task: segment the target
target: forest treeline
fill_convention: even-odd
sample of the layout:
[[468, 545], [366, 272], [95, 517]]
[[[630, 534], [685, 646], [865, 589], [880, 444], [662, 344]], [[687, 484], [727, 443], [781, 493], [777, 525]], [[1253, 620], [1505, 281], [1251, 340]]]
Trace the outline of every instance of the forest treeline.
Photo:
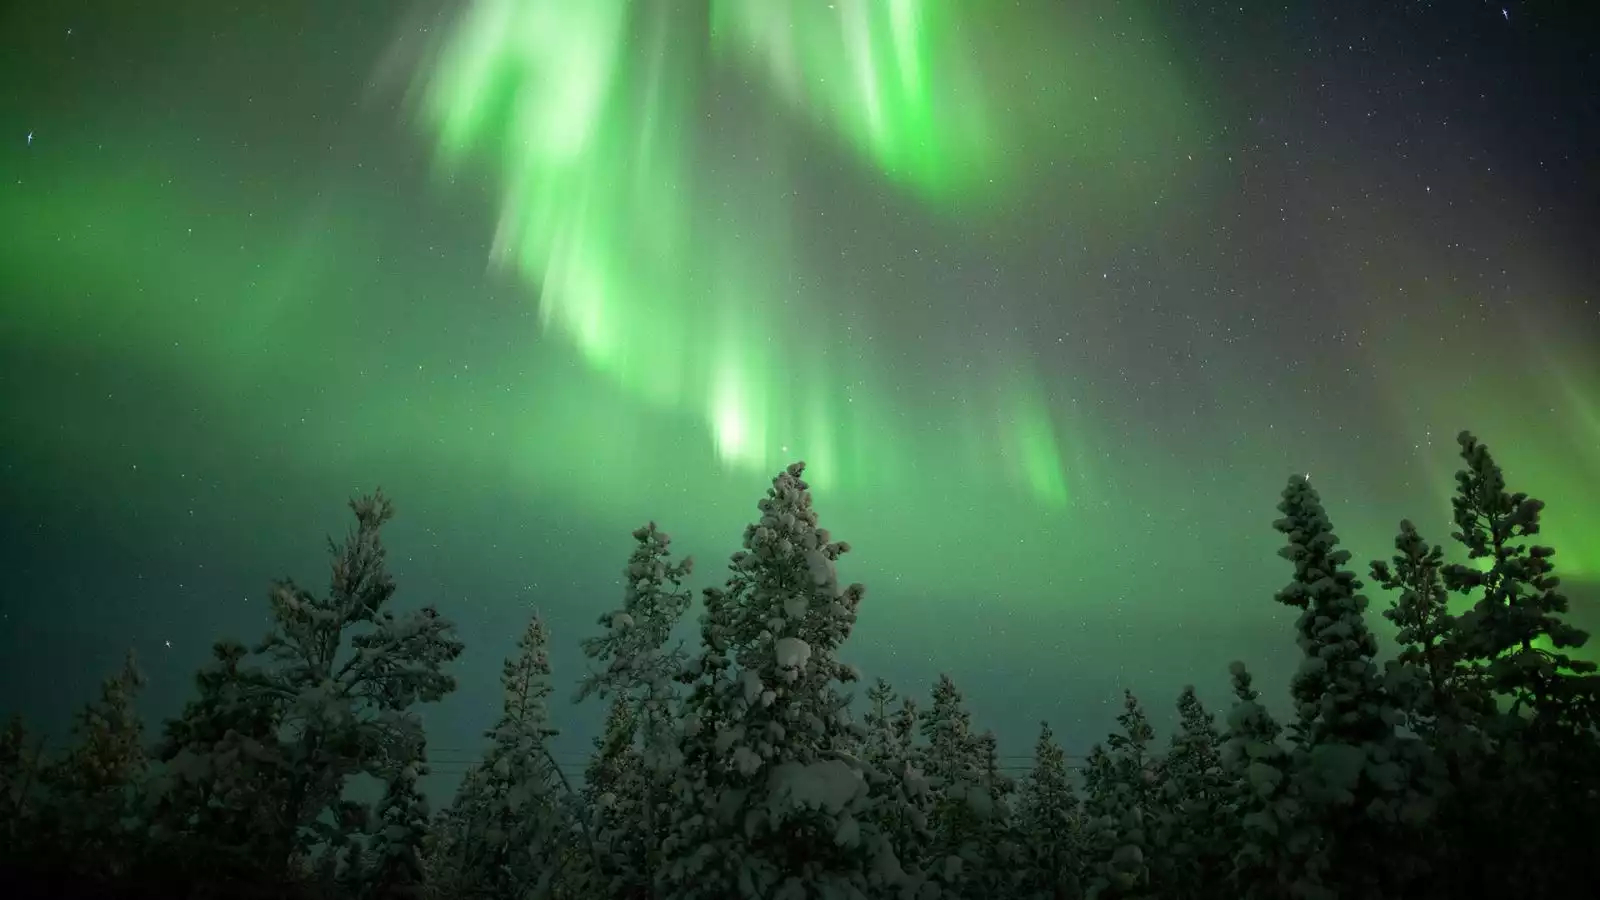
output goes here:
[[[1277, 507], [1289, 582], [1273, 599], [1300, 612], [1291, 633], [1301, 653], [1287, 722], [1273, 718], [1242, 662], [1231, 664], [1232, 701], [1219, 719], [1184, 688], [1175, 733], [1159, 742], [1138, 699], [1126, 694], [1117, 730], [1094, 748], [1076, 777], [1047, 723], [1041, 726], [1031, 771], [1016, 781], [1001, 772], [993, 733], [976, 729], [955, 683], [941, 676], [924, 704], [878, 679], [854, 710], [848, 689], [861, 675], [837, 659], [857, 617], [864, 588], [839, 583], [835, 562], [850, 548], [821, 528], [799, 463], [776, 476], [719, 587], [704, 590], [697, 647], [673, 642], [672, 632], [691, 604], [690, 567], [653, 523], [634, 532], [621, 602], [581, 644], [591, 665], [578, 693], [609, 705], [581, 784], [568, 781], [553, 760], [547, 627], [534, 616], [503, 669], [503, 709], [449, 805], [432, 814], [418, 788], [428, 748], [417, 710], [456, 688], [447, 667], [464, 650], [449, 621], [432, 608], [397, 615], [380, 532], [394, 510], [381, 494], [354, 501], [355, 527], [331, 548], [330, 588], [319, 596], [286, 579], [271, 591], [272, 631], [256, 646], [220, 641], [181, 714], [148, 738], [133, 706], [142, 679], [132, 658], [79, 715], [70, 747], [52, 754], [15, 719], [0, 740], [0, 832], [9, 890], [186, 897], [467, 898], [705, 898], [1170, 898], [1174, 899], [1580, 897], [1592, 890], [1600, 812], [1600, 676], [1569, 653], [1588, 637], [1568, 624], [1550, 547], [1534, 544], [1543, 503], [1508, 489], [1486, 446], [1463, 432], [1452, 533], [1470, 563], [1447, 563], [1443, 549], [1401, 521], [1391, 559], [1370, 563], [1370, 581], [1385, 592], [1398, 641], [1381, 665], [1362, 586], [1311, 483], [1291, 477]], [[351, 800], [350, 781], [366, 775], [383, 784], [375, 805]]]

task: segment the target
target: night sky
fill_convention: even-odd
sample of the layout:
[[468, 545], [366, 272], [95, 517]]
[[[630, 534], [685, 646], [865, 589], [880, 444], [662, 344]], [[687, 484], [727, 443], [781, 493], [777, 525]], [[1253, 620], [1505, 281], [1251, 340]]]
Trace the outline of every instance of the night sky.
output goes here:
[[[694, 588], [718, 583], [763, 490], [784, 463], [805, 458], [823, 525], [854, 546], [840, 574], [868, 587], [847, 659], [922, 696], [948, 671], [1019, 766], [1043, 717], [1074, 754], [1104, 736], [1128, 687], [1163, 721], [1185, 682], [1220, 703], [1230, 659], [1246, 660], [1275, 699], [1295, 661], [1291, 612], [1271, 599], [1291, 574], [1270, 524], [1287, 475], [1309, 472], [1358, 567], [1389, 554], [1399, 518], [1446, 542], [1458, 430], [1474, 429], [1520, 488], [1548, 502], [1545, 531], [1583, 626], [1600, 627], [1600, 70], [1583, 2], [1124, 3], [747, 0], [446, 3], [23, 0], [0, 6], [0, 701], [56, 731], [132, 645], [150, 677], [147, 713], [174, 714], [214, 638], [263, 634], [270, 578], [325, 585], [324, 538], [347, 527], [346, 497], [383, 485], [401, 511], [388, 536], [403, 606], [436, 603], [467, 641], [458, 694], [427, 714], [439, 772], [457, 772], [498, 709], [498, 665], [534, 607], [547, 615], [562, 694], [583, 672], [577, 644], [619, 600], [630, 529], [654, 518], [699, 562]], [[560, 709], [562, 759], [579, 765], [601, 710]]]

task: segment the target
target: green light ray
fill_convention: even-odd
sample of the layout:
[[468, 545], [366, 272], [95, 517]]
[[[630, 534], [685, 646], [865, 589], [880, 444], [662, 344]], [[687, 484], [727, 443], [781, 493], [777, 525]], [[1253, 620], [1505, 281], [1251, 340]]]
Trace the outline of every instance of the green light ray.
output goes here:
[[[817, 487], [884, 482], [930, 454], [913, 449], [903, 433], [918, 429], [887, 414], [886, 375], [868, 366], [861, 338], [841, 341], [786, 313], [784, 299], [802, 316], [820, 307], [810, 296], [782, 298], [797, 254], [785, 223], [790, 212], [758, 186], [773, 177], [727, 150], [694, 145], [686, 123], [695, 119], [703, 75], [683, 51], [705, 38], [667, 7], [614, 1], [576, 8], [553, 0], [489, 0], [469, 9], [428, 74], [423, 116], [438, 134], [444, 164], [458, 170], [474, 158], [499, 156], [503, 192], [495, 255], [539, 286], [541, 322], [571, 342], [591, 365], [646, 401], [698, 417], [721, 461], [747, 471], [765, 471], [815, 449]], [[958, 25], [950, 8], [899, 2], [882, 7], [848, 3], [839, 16], [768, 4], [714, 3], [713, 34], [735, 33], [782, 57], [776, 34], [802, 34], [794, 75], [814, 85], [829, 83], [818, 74], [833, 63], [853, 67], [854, 132], [877, 149], [880, 166], [931, 187], [949, 171], [988, 173], [993, 131], [987, 123], [934, 112], [963, 109], [990, 118], [950, 30]], [[1012, 416], [998, 432], [1013, 465], [998, 476], [1049, 505], [1066, 502], [1065, 476], [1047, 402], [1015, 375], [986, 389]], [[843, 98], [803, 95], [806, 105], [835, 115]], [[951, 415], [951, 410], [920, 410], [917, 421]], [[820, 368], [806, 362], [823, 358], [836, 361]]]
[[787, 102], [826, 129], [837, 132], [891, 178], [936, 196], [982, 191], [1007, 174], [1003, 156], [1008, 144], [1001, 117], [995, 115], [969, 44], [961, 39], [962, 16], [952, 3], [903, 0], [787, 4], [748, 0], [716, 0], [713, 5], [712, 33], [718, 48], [761, 68]]

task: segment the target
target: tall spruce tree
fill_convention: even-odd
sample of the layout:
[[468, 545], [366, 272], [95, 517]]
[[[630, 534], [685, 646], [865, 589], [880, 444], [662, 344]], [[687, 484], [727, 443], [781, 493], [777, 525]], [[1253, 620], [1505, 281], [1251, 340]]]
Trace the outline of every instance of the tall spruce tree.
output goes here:
[[1229, 665], [1234, 701], [1229, 713], [1227, 731], [1222, 751], [1222, 763], [1230, 778], [1233, 816], [1223, 821], [1233, 852], [1227, 878], [1231, 895], [1247, 900], [1281, 900], [1314, 892], [1317, 885], [1306, 882], [1294, 862], [1315, 853], [1321, 834], [1306, 825], [1292, 776], [1292, 764], [1289, 753], [1279, 740], [1282, 729], [1263, 704], [1244, 663], [1236, 661]]
[[119, 878], [126, 875], [135, 857], [134, 837], [143, 830], [138, 820], [137, 792], [141, 787], [149, 765], [143, 743], [143, 726], [134, 705], [145, 680], [130, 650], [119, 672], [103, 681], [99, 699], [83, 706], [73, 727], [73, 742], [62, 757], [48, 761], [41, 772], [53, 801], [36, 824], [39, 858], [69, 877], [102, 880]]
[[941, 674], [933, 687], [931, 706], [920, 724], [924, 744], [919, 748], [921, 767], [932, 785], [932, 842], [928, 849], [929, 872], [950, 892], [959, 897], [972, 896], [984, 890], [988, 877], [989, 849], [985, 843], [992, 835], [991, 821], [998, 816], [994, 795], [987, 782], [987, 762], [980, 736], [975, 733], [961, 693], [948, 674]]
[[270, 602], [274, 627], [254, 653], [259, 665], [246, 672], [250, 691], [265, 695], [282, 708], [273, 740], [261, 755], [286, 776], [282, 791], [272, 798], [272, 826], [257, 837], [258, 854], [280, 879], [288, 879], [317, 848], [338, 847], [365, 812], [344, 796], [349, 777], [360, 772], [380, 778], [394, 762], [392, 750], [421, 741], [421, 724], [412, 706], [441, 699], [455, 688], [455, 680], [442, 669], [463, 650], [451, 623], [430, 606], [402, 617], [387, 608], [397, 589], [387, 569], [381, 529], [394, 515], [393, 504], [380, 492], [350, 502], [357, 523], [341, 544], [330, 541], [331, 575], [328, 593], [320, 598], [286, 578], [275, 585]]
[[430, 834], [430, 821], [427, 802], [418, 789], [418, 778], [427, 772], [419, 749], [415, 758], [395, 766], [385, 779], [385, 792], [376, 809], [375, 824], [365, 855], [369, 861], [365, 868], [358, 862], [353, 868], [360, 873], [361, 896], [367, 900], [420, 900], [428, 895], [427, 875], [424, 863], [424, 846]]
[[915, 701], [910, 697], [898, 698], [888, 682], [880, 678], [868, 693], [868, 709], [863, 718], [867, 733], [863, 748], [873, 802], [871, 819], [894, 849], [901, 865], [918, 872], [934, 840], [932, 816], [934, 796], [913, 752], [917, 715]]
[[700, 652], [687, 660], [677, 679], [690, 687], [681, 707], [681, 723], [676, 735], [681, 762], [669, 789], [673, 801], [667, 823], [667, 834], [661, 846], [663, 865], [655, 871], [653, 880], [658, 897], [694, 897], [694, 888], [688, 883], [700, 872], [710, 868], [724, 881], [737, 875], [702, 842], [717, 834], [723, 812], [719, 804], [726, 790], [740, 790], [735, 780], [743, 777], [729, 766], [716, 737], [731, 727], [735, 712], [733, 692], [729, 690], [733, 662], [731, 658], [738, 611], [729, 595], [714, 586], [703, 591], [704, 610], [700, 618]]
[[604, 817], [609, 810], [619, 813], [631, 801], [631, 796], [636, 787], [633, 783], [639, 776], [639, 755], [634, 744], [636, 722], [624, 697], [613, 697], [607, 708], [607, 715], [600, 734], [593, 739], [594, 751], [586, 765], [582, 795], [585, 806], [596, 811], [597, 816]]
[[893, 721], [894, 712], [893, 705], [898, 698], [889, 682], [879, 677], [867, 693], [867, 708], [863, 716], [863, 723], [866, 733], [863, 749], [863, 756], [869, 763], [880, 767], [892, 758], [898, 743]]
[[632, 815], [608, 815], [598, 838], [608, 851], [602, 859], [613, 868], [608, 874], [617, 895], [647, 895], [660, 859], [658, 848], [664, 838], [669, 772], [677, 765], [676, 746], [670, 723], [679, 699], [673, 681], [686, 663], [682, 650], [666, 647], [673, 631], [691, 602], [683, 582], [692, 573], [693, 559], [671, 560], [671, 538], [652, 522], [632, 532], [636, 545], [624, 570], [623, 607], [599, 617], [605, 633], [582, 641], [583, 653], [601, 666], [581, 684], [579, 700], [595, 694], [603, 699], [617, 698], [624, 706], [629, 720], [630, 749], [637, 743], [637, 778], [629, 784]]
[[1080, 874], [1081, 834], [1080, 801], [1073, 786], [1064, 751], [1056, 741], [1048, 722], [1042, 722], [1034, 753], [1034, 765], [1022, 784], [1018, 799], [1017, 821], [1019, 834], [1028, 857], [1017, 896], [1036, 900], [1075, 900], [1083, 894]]
[[761, 518], [746, 529], [742, 549], [733, 556], [725, 590], [707, 593], [707, 640], [712, 644], [696, 669], [721, 669], [726, 656], [734, 661], [733, 677], [701, 681], [689, 699], [684, 734], [684, 767], [703, 769], [679, 781], [677, 810], [662, 885], [668, 898], [782, 898], [854, 896], [898, 886], [903, 876], [888, 841], [870, 820], [869, 779], [863, 764], [848, 750], [860, 741], [839, 688], [857, 676], [835, 656], [854, 624], [863, 588], [839, 585], [834, 563], [849, 547], [819, 528], [801, 463], [779, 474], [759, 506]]
[[[606, 895], [621, 898], [649, 897], [652, 891], [654, 872], [652, 853], [660, 838], [652, 839], [655, 829], [647, 827], [647, 784], [642, 755], [635, 743], [637, 724], [626, 696], [613, 695], [602, 731], [594, 740], [594, 751], [584, 772], [583, 804], [600, 850], [604, 870], [594, 874], [594, 880], [605, 885]], [[664, 824], [665, 813], [654, 816]]]
[[[1399, 592], [1383, 615], [1396, 626], [1397, 654], [1386, 665], [1385, 685], [1404, 716], [1405, 727], [1428, 744], [1432, 768], [1421, 773], [1439, 806], [1436, 816], [1446, 829], [1472, 818], [1472, 809], [1482, 795], [1483, 766], [1493, 755], [1487, 726], [1497, 713], [1481, 671], [1464, 664], [1457, 618], [1450, 613], [1441, 573], [1445, 565], [1442, 547], [1427, 543], [1409, 520], [1401, 520], [1392, 562], [1372, 561], [1371, 576], [1383, 589]], [[1438, 896], [1457, 896], [1474, 891], [1477, 879], [1461, 880], [1472, 869], [1473, 839], [1462, 837], [1431, 842], [1432, 886], [1446, 889]]]
[[1480, 678], [1459, 663], [1462, 651], [1456, 638], [1456, 619], [1448, 610], [1448, 593], [1440, 577], [1445, 565], [1442, 547], [1427, 543], [1409, 520], [1402, 520], [1394, 544], [1396, 553], [1390, 561], [1372, 561], [1370, 569], [1373, 580], [1386, 590], [1400, 592], [1382, 615], [1396, 626], [1397, 652], [1390, 681], [1396, 685], [1393, 692], [1407, 714], [1407, 725], [1414, 733], [1428, 737], [1437, 748], [1442, 740], [1439, 729], [1468, 723], [1492, 711], [1492, 707], [1477, 698], [1488, 695], [1479, 689]]
[[1120, 729], [1108, 737], [1107, 748], [1097, 748], [1090, 761], [1095, 777], [1086, 785], [1089, 789], [1087, 811], [1092, 818], [1086, 841], [1088, 895], [1092, 898], [1131, 898], [1152, 896], [1151, 868], [1155, 826], [1162, 815], [1163, 775], [1158, 757], [1153, 753], [1154, 732], [1136, 697], [1129, 690], [1124, 697], [1124, 709], [1117, 719]]
[[461, 875], [456, 890], [509, 896], [548, 890], [568, 831], [560, 815], [559, 776], [547, 742], [560, 732], [551, 725], [547, 703], [551, 690], [547, 632], [542, 618], [534, 614], [517, 643], [515, 654], [504, 661], [502, 674], [503, 706], [497, 724], [484, 734], [491, 741], [481, 761], [464, 781], [457, 800], [457, 814], [462, 833], [452, 841], [462, 855], [456, 866]]
[[145, 878], [170, 884], [177, 894], [227, 883], [260, 882], [273, 867], [264, 865], [257, 841], [279, 828], [276, 808], [287, 791], [289, 775], [279, 768], [278, 731], [288, 702], [272, 692], [260, 690], [258, 678], [242, 667], [249, 653], [241, 643], [224, 640], [213, 645], [211, 662], [195, 674], [197, 697], [188, 703], [178, 718], [168, 721], [153, 753], [161, 767], [145, 796], [150, 827]]
[[982, 835], [978, 843], [979, 861], [967, 882], [982, 896], [1014, 896], [1021, 886], [1025, 856], [1013, 816], [1016, 788], [1015, 781], [1004, 773], [1000, 765], [997, 738], [991, 730], [977, 736], [976, 750], [979, 767], [979, 785], [986, 814], [982, 821]]
[[1374, 661], [1378, 645], [1363, 620], [1368, 598], [1358, 593], [1361, 583], [1345, 566], [1351, 555], [1341, 548], [1317, 493], [1304, 476], [1291, 476], [1277, 509], [1284, 515], [1273, 525], [1288, 541], [1278, 554], [1294, 564], [1293, 578], [1276, 596], [1276, 601], [1301, 611], [1295, 626], [1303, 659], [1290, 685], [1296, 707], [1294, 772], [1301, 798], [1324, 833], [1318, 851], [1302, 861], [1310, 878], [1337, 896], [1389, 896], [1402, 894], [1419, 875], [1400, 856], [1383, 854], [1407, 843], [1431, 813], [1429, 796], [1423, 792], [1422, 775], [1426, 767], [1425, 744], [1396, 732], [1402, 712], [1384, 689]]
[[1178, 700], [1179, 723], [1163, 763], [1164, 787], [1155, 843], [1162, 849], [1156, 879], [1165, 898], [1200, 898], [1214, 896], [1224, 891], [1222, 880], [1232, 848], [1226, 844], [1224, 820], [1231, 814], [1228, 792], [1230, 785], [1221, 765], [1221, 738], [1212, 715], [1205, 710], [1192, 685], [1184, 688]]
[[1560, 591], [1550, 547], [1524, 544], [1520, 540], [1539, 534], [1543, 502], [1506, 489], [1504, 475], [1486, 447], [1467, 431], [1457, 436], [1467, 468], [1457, 473], [1457, 490], [1452, 502], [1457, 530], [1451, 535], [1466, 547], [1469, 559], [1486, 561], [1486, 568], [1457, 564], [1445, 565], [1440, 572], [1449, 590], [1479, 595], [1472, 609], [1461, 617], [1462, 649], [1465, 660], [1482, 665], [1489, 688], [1509, 704], [1508, 712], [1516, 716], [1525, 712], [1540, 729], [1592, 734], [1600, 721], [1594, 698], [1596, 664], [1564, 652], [1584, 646], [1589, 635], [1563, 620], [1570, 603]]
[[[1439, 571], [1447, 589], [1476, 599], [1457, 619], [1455, 648], [1467, 676], [1456, 697], [1482, 701], [1487, 708], [1477, 718], [1487, 751], [1452, 755], [1478, 765], [1456, 775], [1461, 783], [1449, 812], [1459, 821], [1451, 861], [1457, 881], [1476, 890], [1562, 896], [1585, 892], [1592, 877], [1569, 862], [1588, 853], [1592, 835], [1600, 831], [1600, 684], [1594, 664], [1569, 653], [1584, 646], [1589, 635], [1563, 620], [1570, 607], [1554, 571], [1554, 549], [1524, 542], [1539, 533], [1543, 502], [1507, 489], [1503, 473], [1485, 445], [1466, 431], [1457, 436], [1465, 468], [1456, 474], [1453, 538], [1465, 548], [1472, 565], [1446, 564]], [[1517, 859], [1515, 866], [1495, 861]]]

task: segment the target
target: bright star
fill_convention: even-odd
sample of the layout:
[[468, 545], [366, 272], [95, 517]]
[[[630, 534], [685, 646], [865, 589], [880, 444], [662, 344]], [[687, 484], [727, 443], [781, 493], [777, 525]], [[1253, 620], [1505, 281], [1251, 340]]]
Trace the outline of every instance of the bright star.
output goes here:
[[169, 639], [164, 641], [165, 648], [172, 648], [172, 643]]
[[1509, 22], [1509, 12], [1508, 8], [1502, 8], [1502, 13], [1505, 20]]
[[34, 133], [30, 131], [27, 135], [26, 140], [27, 143], [30, 147], [34, 138]]

